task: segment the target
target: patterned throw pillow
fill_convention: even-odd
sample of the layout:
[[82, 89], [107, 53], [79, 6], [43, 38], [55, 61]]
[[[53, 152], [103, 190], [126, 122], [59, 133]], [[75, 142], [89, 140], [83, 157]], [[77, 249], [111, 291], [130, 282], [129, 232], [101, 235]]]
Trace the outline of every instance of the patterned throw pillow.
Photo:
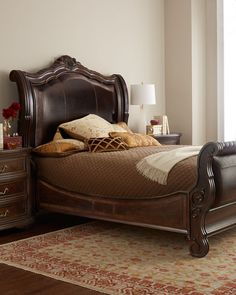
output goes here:
[[104, 119], [94, 114], [90, 114], [82, 118], [61, 124], [59, 127], [60, 132], [62, 133], [65, 138], [64, 133], [66, 133], [69, 137], [81, 140], [83, 140], [91, 138], [104, 137], [108, 137], [109, 132], [115, 131], [114, 130], [112, 124], [107, 121]]
[[143, 134], [136, 133], [120, 132], [110, 132], [109, 135], [113, 138], [120, 137], [130, 148], [134, 147], [153, 146], [161, 146], [161, 144], [155, 139], [151, 136]]
[[67, 155], [75, 152], [88, 150], [87, 149], [87, 147], [84, 142], [78, 140], [72, 139], [61, 139], [57, 140], [54, 140], [48, 143], [35, 147], [32, 152], [40, 156], [51, 157], [58, 157]]
[[121, 140], [122, 139], [118, 137], [114, 138], [109, 137], [105, 137], [103, 138], [91, 138], [87, 140], [87, 145], [90, 152], [101, 152], [116, 151], [127, 150], [128, 148], [127, 144]]

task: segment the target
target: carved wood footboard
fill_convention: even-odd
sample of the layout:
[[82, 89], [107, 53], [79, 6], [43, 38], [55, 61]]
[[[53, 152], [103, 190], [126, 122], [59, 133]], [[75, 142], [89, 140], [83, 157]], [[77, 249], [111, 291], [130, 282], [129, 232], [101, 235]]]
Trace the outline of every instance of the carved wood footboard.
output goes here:
[[201, 257], [205, 256], [209, 250], [208, 236], [222, 230], [230, 227], [236, 224], [236, 142], [222, 142], [216, 143], [212, 142], [204, 145], [199, 155], [198, 162], [198, 181], [195, 187], [190, 193], [190, 228], [189, 232], [190, 250], [192, 256]]

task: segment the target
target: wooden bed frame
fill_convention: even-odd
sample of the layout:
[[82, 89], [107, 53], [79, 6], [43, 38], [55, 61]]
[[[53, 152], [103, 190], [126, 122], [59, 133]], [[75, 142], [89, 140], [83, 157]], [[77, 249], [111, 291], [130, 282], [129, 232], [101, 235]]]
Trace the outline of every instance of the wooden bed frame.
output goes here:
[[[178, 232], [186, 234], [190, 244], [190, 252], [193, 257], [204, 257], [209, 251], [208, 237], [220, 231], [231, 227], [236, 224], [236, 142], [211, 143], [205, 144], [198, 157], [198, 178], [196, 186], [191, 191], [179, 192], [179, 195], [165, 197], [159, 196], [153, 199], [143, 199], [137, 200], [90, 197], [63, 190], [48, 183], [37, 177], [37, 169], [32, 165], [35, 180], [34, 185], [35, 197], [40, 208], [44, 208], [53, 211], [99, 219], [132, 224]], [[128, 96], [126, 84], [121, 75], [104, 76], [83, 66], [73, 58], [66, 56], [61, 56], [49, 67], [33, 74], [17, 70], [13, 70], [10, 74], [10, 79], [16, 82], [22, 107], [19, 123], [19, 131], [23, 136], [23, 142], [25, 147], [33, 147], [47, 142], [51, 140], [59, 124], [77, 118], [82, 117], [90, 113], [95, 113], [113, 123], [120, 121], [128, 122]]]

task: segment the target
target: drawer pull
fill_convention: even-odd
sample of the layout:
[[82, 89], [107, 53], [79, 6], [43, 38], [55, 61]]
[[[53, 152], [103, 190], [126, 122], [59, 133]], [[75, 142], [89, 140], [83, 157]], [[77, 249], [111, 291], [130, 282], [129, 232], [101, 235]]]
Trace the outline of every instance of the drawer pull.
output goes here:
[[7, 211], [6, 209], [4, 213], [0, 213], [0, 218], [8, 217], [6, 216], [9, 214], [9, 210], [7, 208]]
[[5, 163], [2, 167], [1, 165], [0, 172], [0, 173], [4, 173], [7, 169], [8, 167]]
[[0, 191], [0, 196], [4, 196], [9, 190], [8, 187], [5, 187], [4, 191]]

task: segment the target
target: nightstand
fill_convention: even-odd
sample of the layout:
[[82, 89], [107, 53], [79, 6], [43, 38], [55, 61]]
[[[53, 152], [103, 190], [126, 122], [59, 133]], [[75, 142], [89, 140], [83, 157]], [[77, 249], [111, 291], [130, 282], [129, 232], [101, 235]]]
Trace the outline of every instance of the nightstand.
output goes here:
[[179, 145], [180, 143], [180, 138], [182, 134], [180, 133], [170, 133], [172, 134], [160, 135], [152, 135], [154, 138], [158, 140], [161, 144], [170, 145]]
[[30, 148], [16, 148], [18, 149], [6, 150], [0, 150], [0, 229], [3, 229], [15, 227], [24, 227], [28, 225], [33, 221], [32, 214], [32, 201], [31, 196], [30, 173]]

